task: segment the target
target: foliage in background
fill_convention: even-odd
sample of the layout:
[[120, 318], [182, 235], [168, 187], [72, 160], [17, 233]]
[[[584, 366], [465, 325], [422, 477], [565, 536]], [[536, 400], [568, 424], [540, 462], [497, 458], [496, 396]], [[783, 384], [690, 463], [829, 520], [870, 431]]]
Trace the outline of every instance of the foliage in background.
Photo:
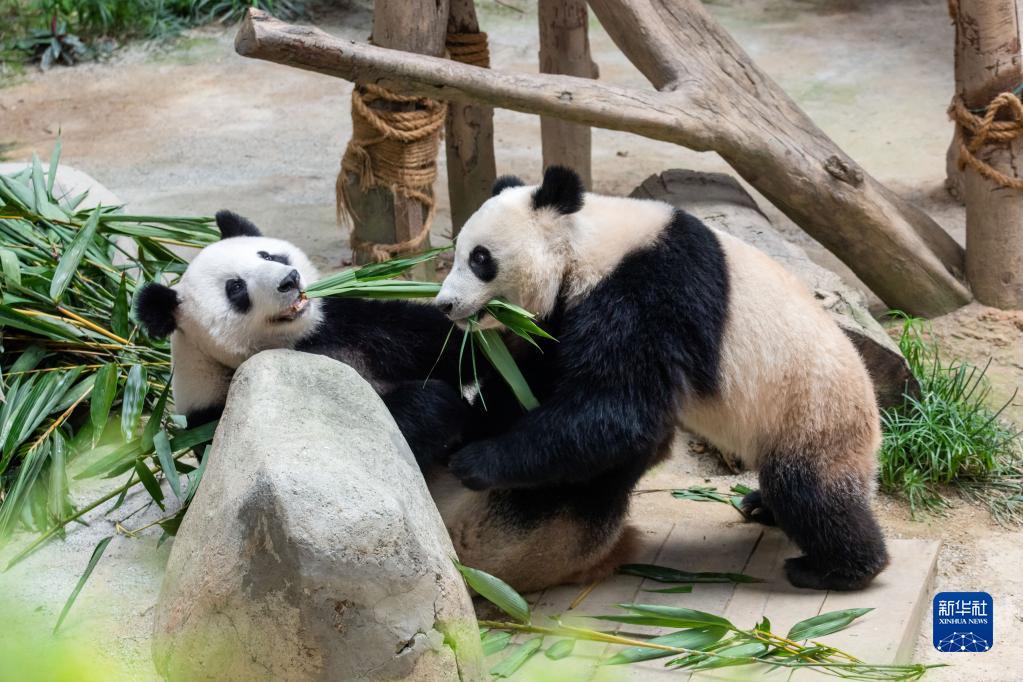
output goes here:
[[58, 63], [71, 64], [99, 53], [110, 51], [116, 44], [132, 39], [159, 39], [173, 36], [190, 27], [216, 22], [229, 23], [240, 19], [249, 7], [257, 7], [283, 18], [292, 18], [303, 13], [304, 2], [300, 0], [0, 0], [0, 59], [38, 61], [44, 69]]
[[[482, 571], [462, 565], [456, 561], [455, 565], [470, 588], [510, 617], [511, 621], [480, 620], [481, 642], [485, 655], [490, 656], [512, 648], [490, 671], [491, 675], [502, 678], [511, 676], [542, 650], [549, 662], [543, 661], [545, 669], [557, 674], [561, 660], [572, 657], [577, 641], [601, 642], [616, 647], [597, 664], [601, 666], [629, 664], [666, 658], [665, 667], [685, 675], [694, 672], [726, 667], [753, 666], [746, 673], [752, 680], [776, 668], [808, 668], [826, 675], [855, 680], [917, 680], [933, 667], [919, 664], [895, 665], [872, 665], [818, 640], [843, 629], [873, 609], [854, 608], [820, 614], [796, 623], [784, 637], [774, 633], [766, 616], [753, 629], [740, 629], [722, 616], [682, 607], [631, 603], [618, 605], [625, 613], [586, 617], [600, 622], [601, 629], [580, 626], [566, 623], [561, 616], [552, 616], [548, 624], [536, 624], [525, 599], [503, 581]], [[654, 627], [663, 631], [650, 634], [632, 634], [606, 630], [608, 623]], [[514, 635], [535, 635], [516, 643], [512, 642]], [[649, 566], [668, 572], [675, 570]]]
[[906, 497], [913, 511], [941, 511], [948, 503], [947, 493], [953, 490], [971, 500], [985, 503], [999, 523], [1023, 522], [1023, 445], [1019, 430], [1000, 417], [1017, 394], [995, 411], [988, 407], [990, 388], [986, 379], [987, 366], [980, 368], [963, 361], [945, 361], [934, 344], [927, 339], [924, 321], [904, 316], [899, 345], [921, 387], [920, 397], [907, 396], [903, 406], [882, 412], [884, 434], [880, 457], [880, 480], [883, 491]]

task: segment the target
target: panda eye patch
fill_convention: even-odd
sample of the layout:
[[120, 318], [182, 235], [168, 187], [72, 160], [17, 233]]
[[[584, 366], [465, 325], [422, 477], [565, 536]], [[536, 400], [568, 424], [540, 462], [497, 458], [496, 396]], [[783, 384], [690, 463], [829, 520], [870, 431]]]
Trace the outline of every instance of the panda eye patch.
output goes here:
[[472, 272], [481, 280], [485, 282], [489, 282], [495, 278], [498, 270], [496, 261], [486, 247], [478, 245], [471, 252], [469, 258], [469, 266]]
[[248, 293], [246, 282], [240, 278], [234, 278], [226, 281], [225, 286], [225, 292], [229, 303], [236, 312], [243, 313], [247, 312], [251, 307], [252, 303]]
[[271, 254], [265, 251], [260, 251], [256, 254], [261, 258], [268, 261], [280, 263], [286, 265], [290, 265], [290, 258], [285, 254]]

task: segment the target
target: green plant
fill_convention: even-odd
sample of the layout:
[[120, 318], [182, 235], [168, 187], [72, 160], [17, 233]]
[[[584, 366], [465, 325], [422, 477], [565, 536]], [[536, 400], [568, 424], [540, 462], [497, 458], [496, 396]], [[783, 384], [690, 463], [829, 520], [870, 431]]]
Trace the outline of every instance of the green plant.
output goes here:
[[0, 29], [0, 52], [10, 55], [20, 54], [26, 59], [39, 62], [45, 68], [56, 63], [72, 64], [95, 53], [92, 47], [135, 39], [162, 39], [175, 36], [189, 27], [215, 22], [230, 23], [240, 19], [250, 6], [262, 9], [283, 18], [292, 18], [303, 13], [305, 4], [300, 0], [28, 0], [23, 2], [0, 0], [0, 17], [6, 20], [5, 28]]
[[1002, 415], [1015, 396], [997, 409], [988, 408], [990, 388], [986, 379], [987, 367], [976, 367], [964, 361], [944, 361], [934, 343], [928, 340], [925, 322], [903, 315], [899, 345], [921, 387], [920, 396], [907, 396], [902, 407], [884, 410], [882, 414], [883, 442], [880, 454], [880, 480], [883, 491], [907, 497], [912, 511], [941, 511], [948, 503], [947, 492], [956, 491], [969, 499], [985, 503], [999, 523], [1023, 522], [1023, 446], [1018, 429], [1002, 419]]
[[[823, 637], [847, 628], [872, 608], [852, 608], [820, 614], [797, 623], [783, 636], [773, 633], [769, 619], [765, 617], [754, 628], [742, 630], [721, 616], [682, 607], [630, 603], [617, 605], [625, 612], [591, 617], [604, 625], [611, 623], [657, 627], [665, 632], [636, 635], [566, 624], [557, 616], [551, 616], [549, 624], [537, 625], [527, 603], [515, 590], [499, 579], [482, 571], [455, 562], [456, 567], [470, 587], [510, 617], [511, 621], [480, 620], [482, 648], [488, 656], [515, 646], [490, 672], [497, 677], [509, 677], [543, 649], [546, 637], [558, 638], [543, 652], [551, 662], [572, 656], [575, 641], [596, 641], [619, 647], [598, 663], [602, 666], [629, 664], [658, 659], [669, 659], [664, 666], [682, 674], [731, 666], [754, 666], [749, 673], [751, 679], [776, 668], [807, 668], [826, 675], [855, 680], [917, 680], [936, 665], [877, 665], [866, 663], [852, 655], [819, 641]], [[538, 635], [513, 646], [512, 638], [518, 634]], [[557, 663], [550, 663], [553, 672], [557, 671]]]
[[[416, 256], [367, 265], [361, 268], [336, 273], [310, 285], [305, 292], [308, 297], [357, 297], [382, 299], [401, 298], [434, 298], [441, 287], [437, 283], [394, 279], [418, 264], [433, 258], [452, 247], [441, 247]], [[475, 315], [466, 326], [460, 348], [460, 366], [464, 365], [464, 353], [469, 348], [476, 387], [482, 402], [483, 396], [476, 371], [476, 348], [480, 350], [495, 368], [525, 409], [534, 409], [538, 402], [497, 331], [492, 329], [482, 329]], [[492, 316], [512, 332], [536, 347], [535, 337], [554, 339], [537, 325], [533, 314], [506, 301], [493, 300], [484, 307], [484, 313]], [[454, 331], [453, 325], [439, 353], [444, 353]]]

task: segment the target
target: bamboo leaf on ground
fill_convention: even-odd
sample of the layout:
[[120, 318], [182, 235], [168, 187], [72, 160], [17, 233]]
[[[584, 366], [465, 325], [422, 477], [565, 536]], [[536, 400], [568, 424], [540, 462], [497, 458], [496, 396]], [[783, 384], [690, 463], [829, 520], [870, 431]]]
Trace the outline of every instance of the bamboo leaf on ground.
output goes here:
[[68, 286], [79, 267], [86, 250], [92, 242], [97, 228], [101, 210], [97, 207], [92, 212], [88, 220], [76, 235], [61, 257], [51, 281], [49, 292], [50, 298], [55, 302], [60, 302]]
[[518, 621], [528, 623], [530, 619], [530, 612], [528, 604], [522, 596], [504, 581], [483, 571], [463, 565], [458, 560], [453, 560], [454, 564], [463, 577], [467, 584], [481, 596]]
[[516, 672], [541, 648], [543, 637], [535, 637], [526, 641], [490, 670], [490, 674], [495, 677], [504, 678], [510, 677]]
[[873, 610], [872, 608], [855, 608], [828, 612], [796, 623], [788, 633], [787, 638], [794, 641], [811, 640], [839, 631], [847, 627], [858, 618]]
[[739, 573], [697, 572], [691, 572], [673, 568], [651, 564], [625, 564], [617, 568], [619, 572], [628, 575], [633, 575], [661, 582], [688, 583], [748, 583], [763, 582], [762, 579]]
[[59, 629], [99, 561], [102, 557], [113, 537], [109, 536], [100, 540], [95, 547], [84, 572], [83, 573], [65, 604], [54, 627], [53, 632], [56, 633]]

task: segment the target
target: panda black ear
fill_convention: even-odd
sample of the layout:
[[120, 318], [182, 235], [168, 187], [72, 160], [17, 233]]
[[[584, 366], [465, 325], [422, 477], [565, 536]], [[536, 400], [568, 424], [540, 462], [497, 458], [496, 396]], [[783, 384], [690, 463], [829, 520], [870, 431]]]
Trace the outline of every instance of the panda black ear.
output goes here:
[[503, 175], [496, 179], [492, 189], [492, 196], [497, 196], [506, 189], [513, 187], [523, 186], [525, 184], [521, 179], [516, 176], [510, 175]]
[[164, 338], [170, 335], [176, 328], [175, 313], [180, 303], [177, 293], [172, 288], [156, 283], [147, 283], [137, 291], [134, 304], [134, 314], [136, 319], [145, 331], [147, 335], [153, 338]]
[[565, 215], [575, 213], [582, 208], [585, 190], [581, 178], [574, 170], [561, 166], [551, 166], [546, 169], [542, 183], [533, 196], [533, 207], [535, 211], [544, 208], [553, 208], [559, 213]]
[[251, 221], [232, 212], [227, 210], [222, 210], [217, 212], [215, 217], [217, 225], [220, 230], [222, 239], [241, 236], [258, 237], [262, 236], [261, 232]]

